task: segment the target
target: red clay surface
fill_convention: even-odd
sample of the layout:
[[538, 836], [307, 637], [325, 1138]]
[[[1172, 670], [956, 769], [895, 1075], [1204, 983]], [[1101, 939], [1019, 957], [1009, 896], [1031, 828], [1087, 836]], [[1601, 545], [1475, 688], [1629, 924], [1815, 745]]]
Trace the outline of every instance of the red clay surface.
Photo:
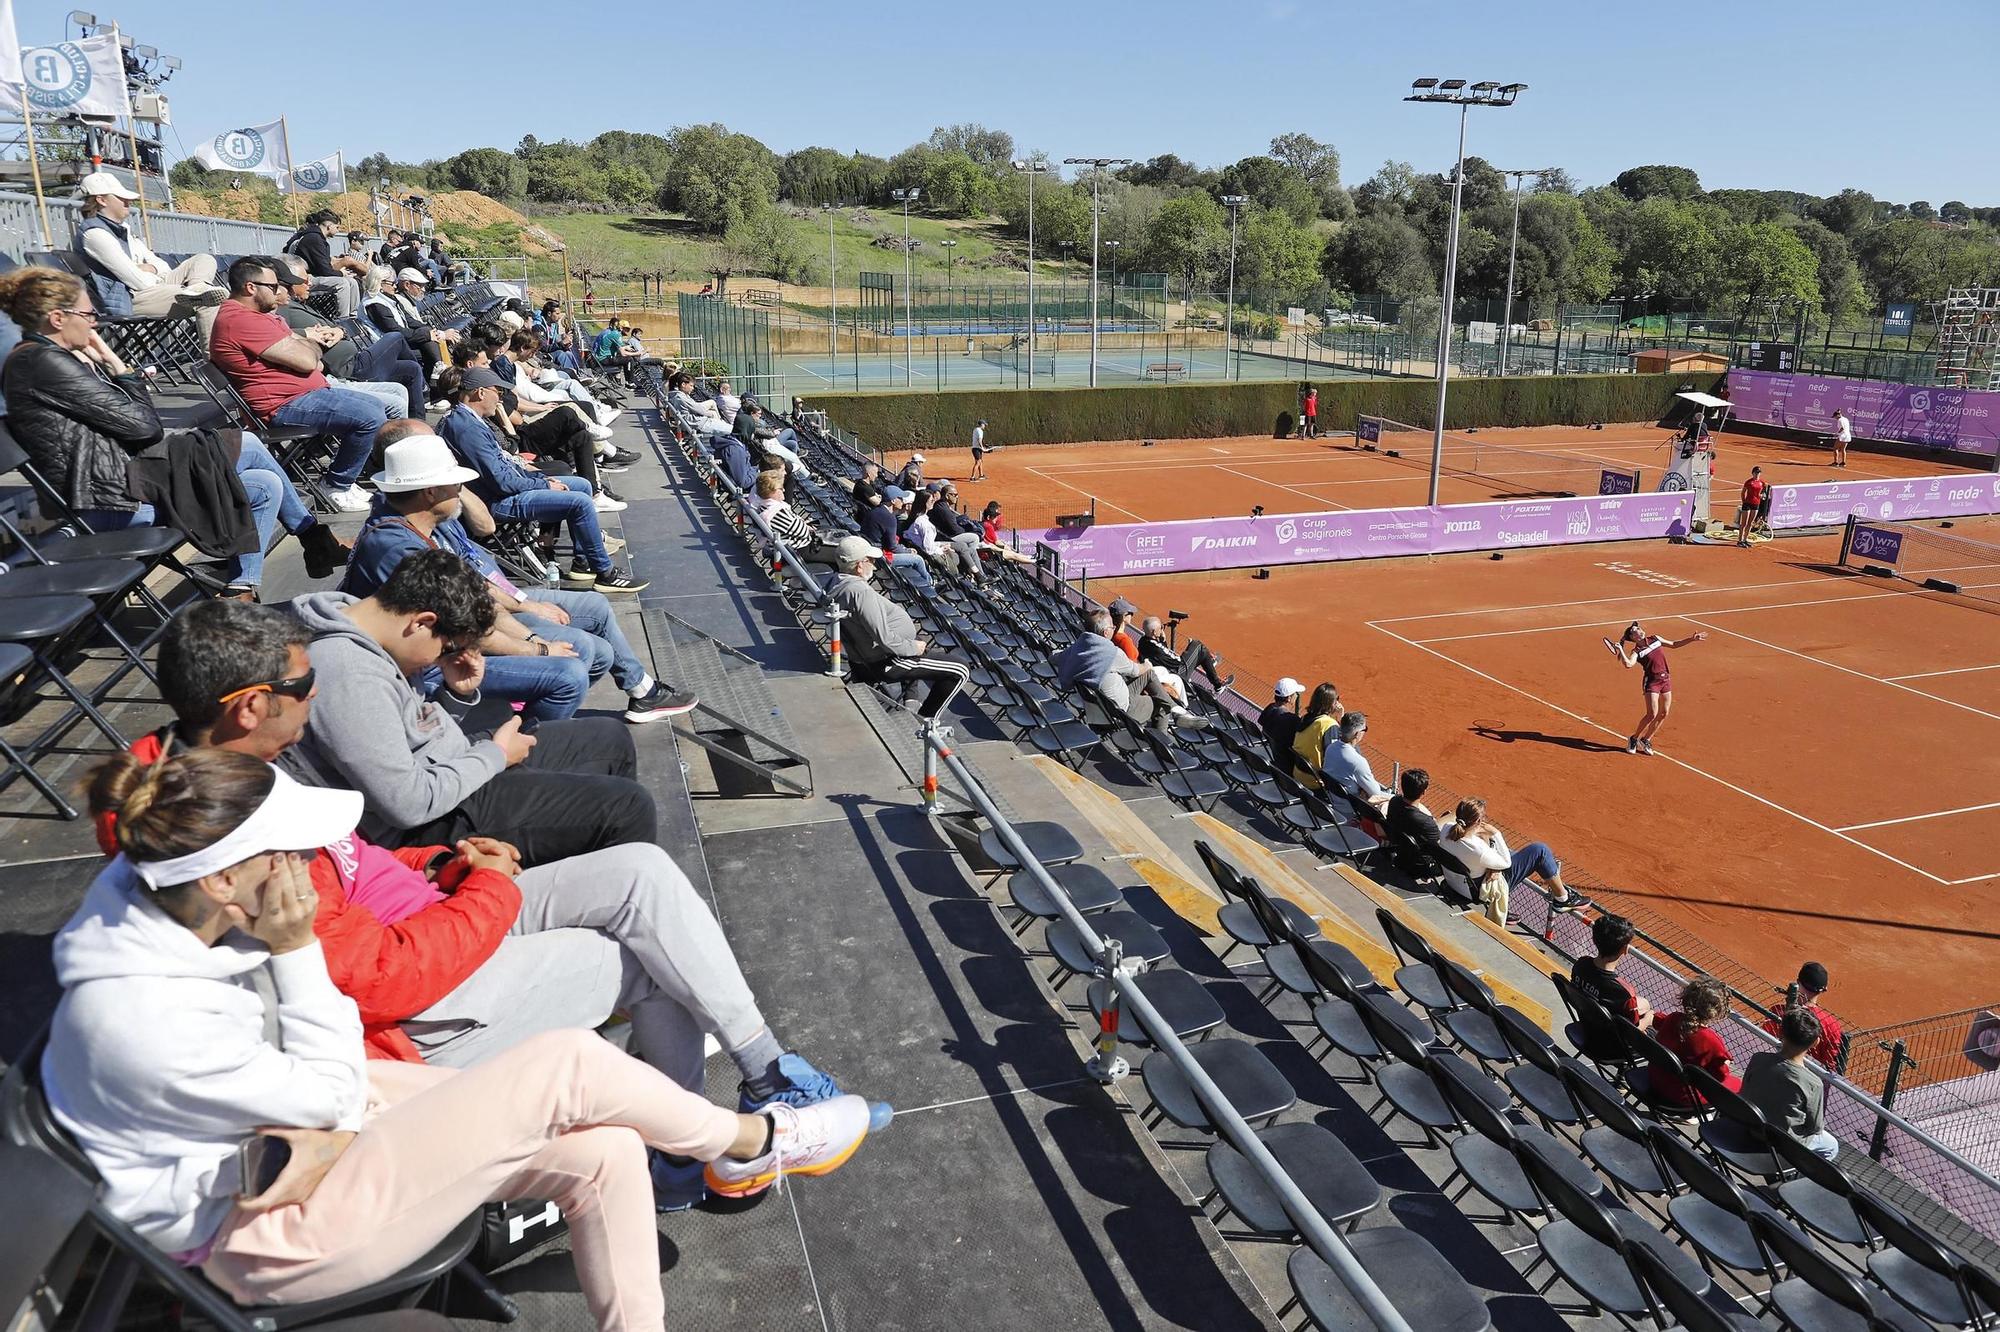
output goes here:
[[[1361, 450], [1348, 437], [1301, 441], [1250, 437], [1161, 441], [1149, 448], [1132, 441], [1002, 448], [986, 457], [987, 481], [960, 488], [975, 511], [989, 499], [1001, 499], [1007, 524], [1024, 529], [1052, 527], [1056, 515], [1086, 511], [1095, 495], [1099, 523], [1124, 523], [1245, 514], [1260, 503], [1271, 514], [1420, 505], [1426, 501], [1430, 438], [1424, 434], [1384, 439], [1410, 456], [1406, 463]], [[1574, 458], [1594, 495], [1594, 468], [1639, 469], [1643, 488], [1653, 490], [1670, 460], [1670, 433], [1647, 423], [1591, 429], [1577, 427], [1492, 430], [1452, 438], [1494, 446], [1480, 468], [1500, 473], [1501, 485], [1444, 476], [1439, 494], [1443, 503], [1479, 502], [1539, 491], [1561, 481], [1544, 463], [1506, 455], [1508, 445]], [[1726, 520], [1733, 512], [1736, 491], [1754, 464], [1777, 484], [1938, 474], [1949, 467], [1926, 460], [1853, 454], [1848, 469], [1831, 469], [1826, 451], [1726, 433], [1718, 437], [1714, 512]], [[969, 450], [927, 450], [927, 475], [959, 479], [971, 470]], [[1448, 442], [1447, 462], [1457, 455]]]
[[[1485, 795], [1499, 821], [1540, 838], [1626, 895], [1770, 978], [1789, 978], [1807, 957], [1832, 968], [1836, 1012], [1872, 1027], [1989, 1000], [2000, 958], [2000, 615], [1899, 585], [1830, 572], [1838, 536], [1790, 538], [1756, 547], [1624, 543], [1483, 555], [1278, 567], [1262, 582], [1245, 570], [1092, 583], [1099, 601], [1121, 592], [1152, 612], [1189, 611], [1185, 632], [1201, 637], [1248, 677], [1336, 681], [1347, 706], [1371, 715], [1370, 741], [1453, 789]], [[1421, 503], [1423, 476], [1333, 441], [1235, 440], [1020, 448], [987, 459], [991, 482], [961, 488], [972, 506], [1001, 497], [1011, 523], [1032, 528], [1097, 492], [1102, 522], [1236, 512]], [[1641, 715], [1639, 672], [1621, 669], [1600, 643], [1635, 618], [1670, 639], [1707, 631], [1709, 640], [1674, 652], [1675, 708], [1650, 759], [1625, 753], [1625, 738]], [[1780, 482], [1937, 473], [1936, 463], [1857, 454], [1844, 473], [1824, 466], [1825, 453], [1729, 436], [1720, 441], [1716, 510], [1733, 508], [1734, 487], [1754, 462]], [[1533, 432], [1537, 446], [1613, 456], [1657, 475], [1665, 432], [1630, 426]], [[970, 456], [943, 450], [929, 456], [930, 474], [963, 478]], [[1957, 533], [2000, 543], [2000, 521], [1965, 520]], [[1961, 572], [1962, 583], [2000, 586], [1999, 566]], [[1447, 502], [1492, 498], [1446, 481]]]

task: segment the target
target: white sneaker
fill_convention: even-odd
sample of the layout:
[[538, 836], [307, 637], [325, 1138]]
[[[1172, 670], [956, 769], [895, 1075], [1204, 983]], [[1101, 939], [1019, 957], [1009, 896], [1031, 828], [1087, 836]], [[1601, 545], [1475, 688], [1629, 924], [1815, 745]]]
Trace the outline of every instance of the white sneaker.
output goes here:
[[628, 506], [626, 501], [612, 497], [602, 493], [593, 496], [593, 500], [596, 511], [600, 513], [610, 513], [624, 511]]
[[449, 401], [442, 399], [437, 399], [428, 404], [428, 410], [435, 412], [440, 412], [449, 411], [452, 405]]
[[608, 427], [598, 424], [590, 424], [585, 428], [592, 439], [600, 441], [610, 440], [613, 433]]
[[609, 426], [622, 415], [622, 409], [600, 405], [596, 409], [596, 421], [601, 426]]
[[799, 1109], [777, 1101], [758, 1112], [769, 1117], [773, 1125], [772, 1150], [748, 1162], [722, 1157], [708, 1163], [704, 1173], [711, 1192], [731, 1197], [743, 1197], [761, 1193], [787, 1175], [823, 1176], [837, 1169], [851, 1157], [868, 1134], [871, 1112], [868, 1102], [859, 1095], [843, 1094]]
[[333, 508], [342, 512], [367, 512], [372, 506], [372, 495], [357, 485], [352, 485], [344, 490], [330, 493], [327, 498]]

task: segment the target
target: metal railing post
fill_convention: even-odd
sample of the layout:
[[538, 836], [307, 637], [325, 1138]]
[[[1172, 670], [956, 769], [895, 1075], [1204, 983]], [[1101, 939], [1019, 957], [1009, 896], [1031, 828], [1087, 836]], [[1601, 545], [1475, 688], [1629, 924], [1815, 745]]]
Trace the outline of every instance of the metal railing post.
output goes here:
[[940, 813], [939, 800], [939, 763], [941, 758], [948, 761], [952, 758], [952, 753], [945, 743], [949, 733], [947, 728], [940, 727], [934, 718], [926, 720], [920, 733], [924, 741], [924, 765], [921, 794], [926, 815], [935, 818]]
[[839, 680], [845, 678], [841, 624], [846, 612], [837, 602], [829, 601], [827, 608], [830, 632], [828, 675]]
[[[1086, 1069], [1095, 1081], [1103, 1085], [1112, 1085], [1130, 1073], [1129, 1063], [1118, 1052], [1122, 1002], [1119, 987], [1115, 983], [1110, 986], [1100, 1020], [1100, 1032], [1094, 1043], [1096, 1052], [1086, 1065]], [[1124, 959], [1122, 942], [1114, 937], [1105, 941], [1105, 950], [1095, 974], [1102, 979], [1136, 974], [1143, 968], [1140, 959]]]
[[[1899, 1088], [1902, 1072], [1905, 1065], [1913, 1069], [1920, 1067], [1918, 1061], [1906, 1055], [1906, 1041], [1899, 1039], [1892, 1044], [1878, 1042], [1879, 1047], [1889, 1053], [1890, 1059], [1880, 1102], [1883, 1110], [1892, 1110]], [[1885, 1151], [1888, 1120], [1878, 1115], [1870, 1141], [1869, 1154], [1871, 1158], [1880, 1161]]]

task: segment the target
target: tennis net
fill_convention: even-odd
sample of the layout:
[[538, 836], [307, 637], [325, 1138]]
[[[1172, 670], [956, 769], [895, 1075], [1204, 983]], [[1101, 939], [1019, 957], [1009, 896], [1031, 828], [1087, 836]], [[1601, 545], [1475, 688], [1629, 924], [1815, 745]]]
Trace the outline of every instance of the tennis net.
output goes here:
[[[1603, 459], [1543, 452], [1480, 439], [1448, 431], [1444, 435], [1440, 473], [1486, 486], [1496, 498], [1617, 494], [1631, 494], [1639, 491], [1639, 471], [1608, 463]], [[1407, 465], [1429, 470], [1433, 430], [1377, 416], [1361, 415], [1357, 420], [1356, 446]]]
[[1840, 562], [1843, 567], [1880, 576], [1897, 578], [1936, 591], [1957, 595], [1984, 608], [2000, 609], [2000, 545], [1910, 523], [1866, 521], [1850, 516], [1842, 544]]

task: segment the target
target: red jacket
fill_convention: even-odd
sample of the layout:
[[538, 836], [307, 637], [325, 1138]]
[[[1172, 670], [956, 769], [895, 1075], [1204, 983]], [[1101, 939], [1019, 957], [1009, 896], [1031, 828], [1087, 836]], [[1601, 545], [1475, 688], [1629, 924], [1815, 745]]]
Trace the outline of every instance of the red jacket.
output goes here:
[[[492, 955], [518, 916], [522, 897], [512, 878], [492, 870], [471, 870], [452, 895], [443, 894], [423, 876], [423, 867], [446, 847], [388, 849], [368, 844], [357, 832], [346, 845], [323, 849], [309, 871], [320, 901], [314, 923], [334, 985], [358, 1004], [368, 1057], [421, 1063], [421, 1056], [400, 1025], [453, 991]], [[426, 904], [389, 924], [351, 899], [358, 893], [369, 898], [423, 899]], [[140, 737], [131, 750], [149, 764], [164, 751], [166, 730]], [[97, 818], [98, 843], [108, 856], [118, 851], [112, 833], [116, 815]]]

